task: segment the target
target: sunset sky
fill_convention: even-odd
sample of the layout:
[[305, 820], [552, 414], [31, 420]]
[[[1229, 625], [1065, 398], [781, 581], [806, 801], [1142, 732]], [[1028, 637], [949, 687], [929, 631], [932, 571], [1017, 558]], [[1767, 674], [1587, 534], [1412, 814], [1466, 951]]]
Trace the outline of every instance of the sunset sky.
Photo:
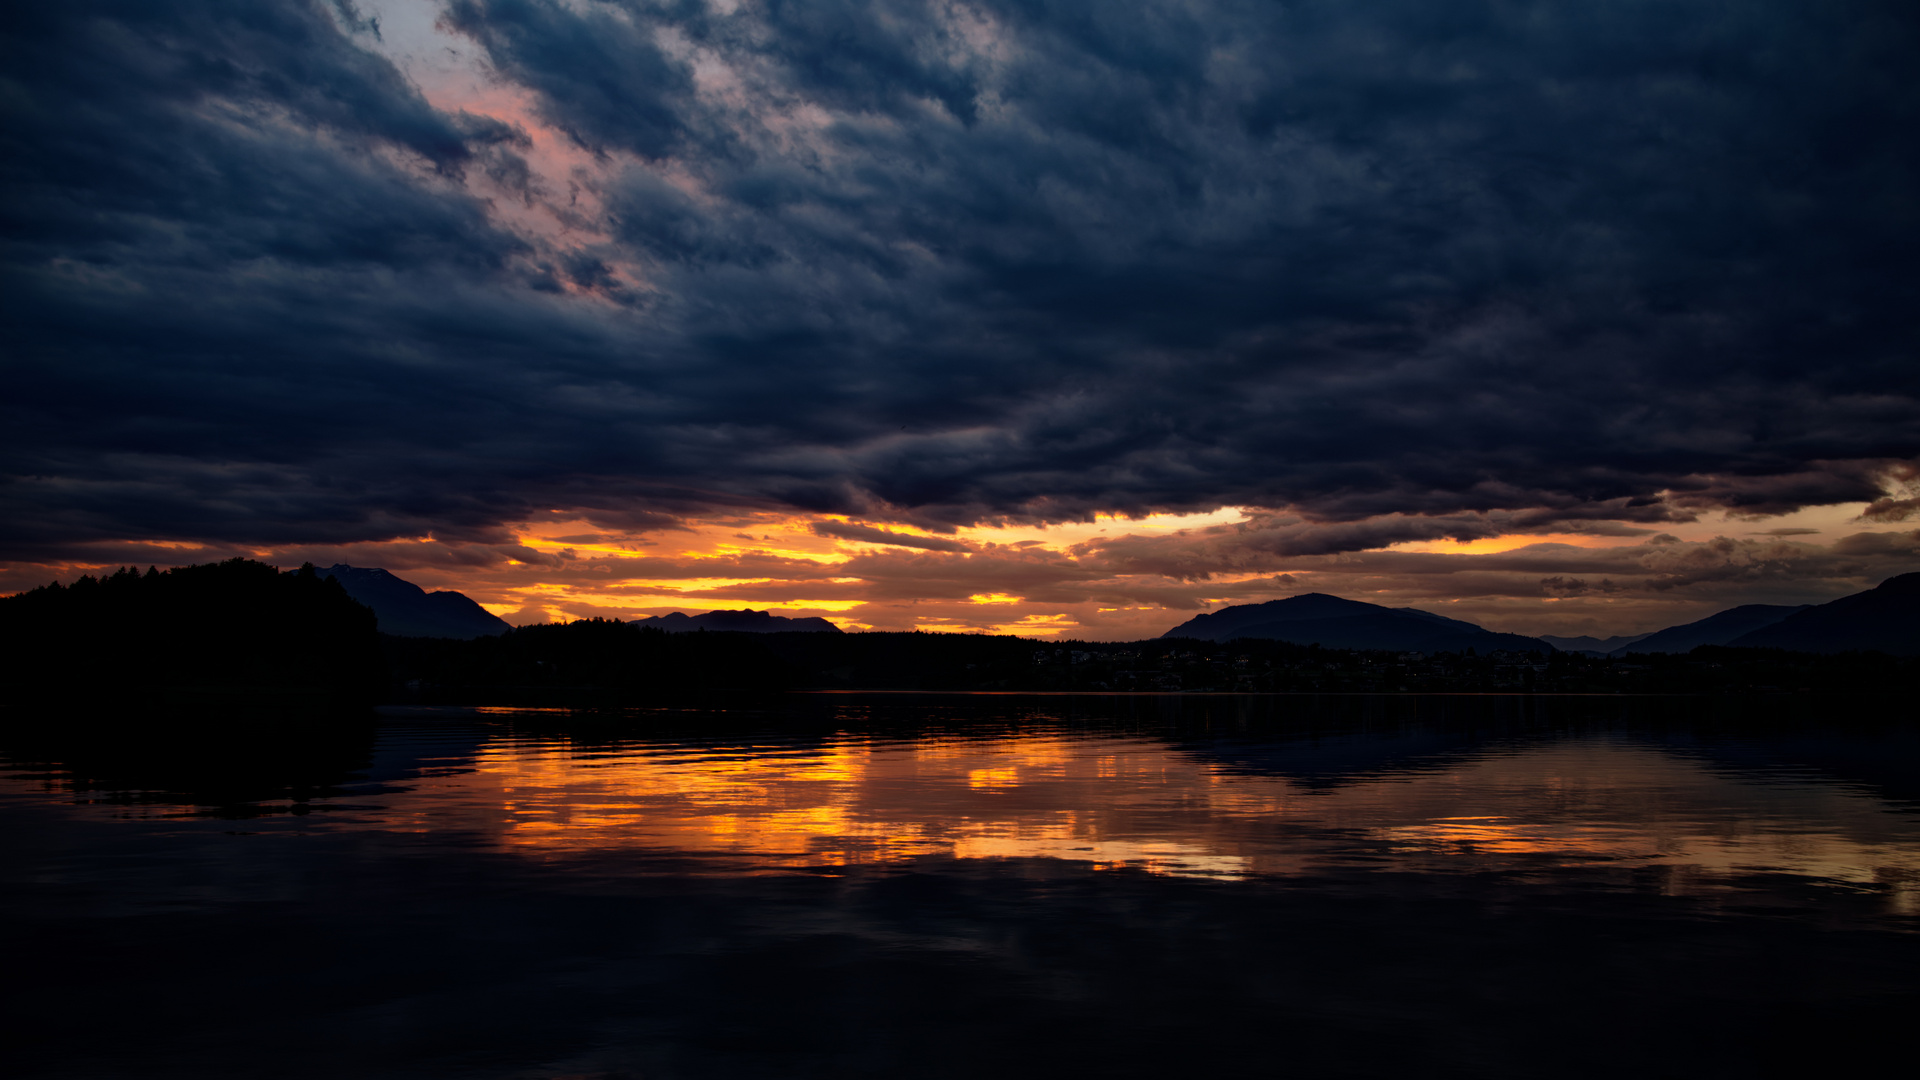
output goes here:
[[1315, 591], [1438, 611], [1507, 632], [1607, 634], [1651, 630], [1741, 603], [1818, 603], [1920, 568], [1920, 18], [1910, 0], [1540, 0], [1020, 3], [698, 0], [76, 0], [11, 8], [0, 25], [0, 264], [4, 273], [0, 593], [128, 563], [166, 566], [231, 557], [384, 567], [429, 588], [459, 588], [514, 623], [744, 607], [827, 617], [848, 629], [976, 631], [1112, 640], [1156, 635], [1203, 609]]

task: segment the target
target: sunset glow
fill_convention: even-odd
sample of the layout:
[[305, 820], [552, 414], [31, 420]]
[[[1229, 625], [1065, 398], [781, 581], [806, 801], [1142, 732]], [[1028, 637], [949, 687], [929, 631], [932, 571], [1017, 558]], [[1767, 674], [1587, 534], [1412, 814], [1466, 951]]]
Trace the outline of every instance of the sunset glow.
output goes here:
[[[252, 22], [225, 8], [86, 14], [21, 55], [71, 55], [23, 83], [21, 220], [37, 222], [9, 257], [20, 283], [11, 546], [0, 552], [0, 594], [106, 570], [232, 558], [383, 568], [430, 589], [456, 589], [513, 624], [746, 609], [829, 619], [841, 627], [1114, 640], [1154, 636], [1201, 612], [1318, 591], [1526, 634], [1639, 634], [1741, 604], [1823, 604], [1920, 565], [1920, 465], [1907, 286], [1884, 256], [1912, 229], [1910, 163], [1893, 140], [1862, 140], [1858, 168], [1808, 169], [1804, 155], [1856, 111], [1893, 108], [1871, 67], [1811, 81], [1855, 30], [1838, 11], [1806, 34], [1761, 12], [1673, 14], [1703, 48], [1769, 57], [1771, 67], [1669, 66], [1667, 33], [1511, 14], [1438, 44], [1415, 21], [1346, 10], [1308, 28], [1275, 10], [1122, 4], [1098, 34], [1062, 15], [943, 3], [816, 19], [780, 5], [361, 0], [280, 6]], [[1694, 211], [1673, 209], [1672, 176], [1695, 177]], [[167, 72], [251, 72], [238, 82], [162, 77]]]
[[0, 629], [0, 854], [20, 997], [7, 1065], [24, 1079], [403, 1075], [413, 1080], [1355, 1076], [1811, 1075], [1900, 1055], [1920, 964], [1920, 850], [1909, 699], [1920, 670], [1920, 7], [1911, 0], [1079, 0], [64, 0], [14, 3], [0, 23]]
[[[1409, 540], [1362, 552], [1288, 554], [1268, 538], [1315, 535], [1263, 512], [1228, 507], [1205, 514], [1098, 515], [1086, 522], [965, 526], [938, 531], [908, 524], [866, 523], [847, 516], [763, 512], [681, 520], [639, 531], [606, 529], [570, 512], [554, 511], [515, 527], [505, 543], [470, 544], [426, 537], [373, 544], [252, 549], [153, 541], [111, 545], [114, 562], [13, 567], [0, 573], [15, 583], [108, 570], [119, 562], [173, 564], [245, 555], [273, 562], [383, 566], [427, 588], [459, 590], [515, 624], [745, 608], [829, 619], [843, 628], [1015, 634], [1034, 637], [1127, 640], [1156, 635], [1202, 610], [1317, 591], [1388, 605], [1433, 609], [1504, 631], [1527, 633], [1627, 633], [1700, 618], [1768, 581], [1781, 603], [1819, 600], [1808, 579], [1781, 581], [1769, 567], [1835, 565], [1838, 589], [1903, 565], [1920, 546], [1920, 534], [1860, 521], [1863, 504], [1789, 514], [1787, 526], [1726, 519], [1615, 533], [1508, 533], [1469, 541]], [[1648, 587], [1681, 567], [1706, 579], [1683, 589]], [[1835, 557], [1833, 542], [1866, 554]]]

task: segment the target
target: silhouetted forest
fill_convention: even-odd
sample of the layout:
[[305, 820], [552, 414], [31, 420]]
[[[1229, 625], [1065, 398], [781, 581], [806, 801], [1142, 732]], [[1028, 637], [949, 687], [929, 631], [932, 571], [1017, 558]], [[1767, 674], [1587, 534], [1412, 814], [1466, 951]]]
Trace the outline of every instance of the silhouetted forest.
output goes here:
[[468, 641], [385, 638], [397, 700], [450, 703], [580, 703], [635, 700], [690, 691], [828, 689], [1349, 693], [1416, 692], [1655, 693], [1890, 692], [1910, 687], [1920, 662], [1872, 653], [1823, 655], [1707, 646], [1690, 654], [1608, 658], [1565, 653], [1495, 651], [1427, 654], [1325, 649], [1270, 640], [1240, 639], [1225, 643], [1187, 639], [1160, 639], [1128, 643], [1044, 642], [1001, 636], [915, 633], [669, 633], [615, 621], [588, 620], [526, 627], [499, 636]]
[[390, 689], [373, 612], [350, 598], [338, 583], [318, 576], [310, 565], [289, 573], [252, 560], [235, 560], [143, 573], [129, 566], [103, 578], [83, 577], [70, 586], [54, 584], [0, 599], [0, 631], [7, 643], [0, 660], [11, 703], [127, 711], [130, 718], [148, 709], [182, 709], [200, 713], [237, 709], [252, 714], [320, 713], [373, 703]]
[[101, 708], [141, 719], [152, 709], [259, 714], [326, 713], [382, 701], [449, 704], [636, 705], [696, 692], [843, 689], [990, 691], [1332, 693], [1901, 693], [1913, 685], [1920, 661], [1870, 653], [1817, 654], [1707, 646], [1687, 654], [1610, 657], [1531, 651], [1432, 653], [1326, 649], [1271, 640], [1157, 639], [1130, 643], [1044, 642], [1005, 636], [914, 633], [668, 633], [654, 627], [599, 619], [527, 627], [471, 640], [379, 636], [373, 613], [309, 566], [293, 572], [238, 558], [164, 572], [132, 569], [0, 599], [0, 626], [8, 643], [0, 662], [13, 705]]

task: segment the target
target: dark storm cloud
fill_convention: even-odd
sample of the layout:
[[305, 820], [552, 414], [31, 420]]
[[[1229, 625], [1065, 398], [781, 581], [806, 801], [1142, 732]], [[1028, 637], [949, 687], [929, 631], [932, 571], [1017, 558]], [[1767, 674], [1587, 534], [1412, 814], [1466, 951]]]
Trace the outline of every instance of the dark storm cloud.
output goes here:
[[685, 65], [673, 62], [656, 44], [646, 23], [624, 18], [616, 5], [591, 5], [575, 8], [540, 0], [493, 0], [484, 4], [453, 0], [445, 8], [444, 23], [476, 40], [505, 77], [534, 89], [545, 103], [540, 114], [581, 144], [598, 150], [616, 146], [653, 158], [666, 157], [681, 139], [690, 86]]
[[[16, 557], [83, 541], [175, 537], [230, 543], [346, 543], [415, 535], [504, 544], [503, 525], [566, 507], [610, 528], [653, 528], [713, 508], [781, 506], [923, 525], [1241, 504], [1282, 508], [1350, 532], [1273, 529], [1265, 558], [1549, 523], [1662, 522], [1720, 508], [1761, 516], [1808, 504], [1874, 500], [1879, 520], [1904, 520], [1914, 504], [1888, 488], [1920, 453], [1912, 297], [1920, 292], [1920, 86], [1908, 72], [1920, 41], [1911, 4], [1890, 2], [1192, 3], [634, 3], [456, 0], [440, 23], [531, 111], [506, 119], [435, 107], [391, 61], [371, 5], [201, 1], [32, 5], [7, 15], [0, 76], [7, 352], [5, 521]], [[576, 144], [594, 165], [541, 178], [529, 124]], [[572, 232], [516, 226], [511, 206], [542, 207]]]

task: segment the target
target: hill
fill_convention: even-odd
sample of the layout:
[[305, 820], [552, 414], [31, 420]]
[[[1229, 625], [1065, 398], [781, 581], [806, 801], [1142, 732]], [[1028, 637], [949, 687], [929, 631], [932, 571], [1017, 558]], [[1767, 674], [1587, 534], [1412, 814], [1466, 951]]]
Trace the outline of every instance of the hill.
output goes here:
[[1661, 653], [1686, 653], [1698, 647], [1708, 645], [1728, 645], [1744, 635], [1779, 622], [1803, 610], [1807, 606], [1743, 605], [1723, 611], [1695, 622], [1673, 626], [1648, 635], [1614, 650], [1614, 655]]
[[292, 573], [243, 558], [142, 574], [130, 567], [100, 579], [85, 575], [69, 587], [56, 583], [0, 600], [0, 630], [8, 646], [0, 652], [0, 678], [9, 689], [9, 704], [55, 702], [60, 716], [68, 704], [107, 708], [129, 722], [139, 722], [152, 707], [264, 717], [372, 704], [387, 684], [374, 614], [308, 565]]
[[1736, 647], [1774, 648], [1816, 653], [1877, 651], [1896, 656], [1920, 656], [1920, 572], [1892, 577], [1874, 589], [1799, 611], [1770, 625], [1752, 631], [1728, 643]]
[[772, 615], [770, 611], [743, 610], [716, 610], [693, 616], [677, 612], [666, 615], [631, 620], [629, 626], [650, 627], [673, 633], [680, 633], [700, 630], [757, 633], [813, 632], [842, 634], [841, 629], [829, 620], [817, 617], [795, 618]]
[[1652, 636], [1650, 632], [1632, 635], [1615, 635], [1604, 639], [1586, 635], [1579, 636], [1539, 635], [1541, 639], [1563, 652], [1585, 652], [1603, 656]]
[[1464, 652], [1468, 647], [1482, 652], [1499, 649], [1552, 653], [1555, 647], [1538, 638], [1489, 631], [1475, 624], [1409, 608], [1391, 608], [1314, 592], [1254, 605], [1237, 605], [1196, 617], [1166, 632], [1161, 638], [1193, 638], [1223, 642], [1242, 637], [1321, 645], [1325, 648], [1433, 652]]
[[504, 633], [512, 627], [465, 595], [455, 591], [428, 591], [381, 568], [358, 568], [338, 563], [319, 573], [340, 583], [350, 597], [373, 610], [378, 619], [380, 632], [400, 636], [468, 639]]

